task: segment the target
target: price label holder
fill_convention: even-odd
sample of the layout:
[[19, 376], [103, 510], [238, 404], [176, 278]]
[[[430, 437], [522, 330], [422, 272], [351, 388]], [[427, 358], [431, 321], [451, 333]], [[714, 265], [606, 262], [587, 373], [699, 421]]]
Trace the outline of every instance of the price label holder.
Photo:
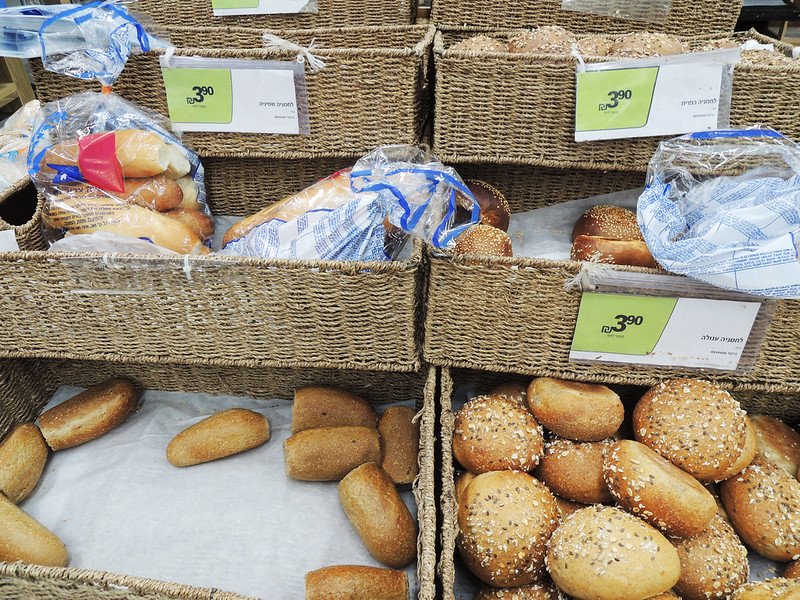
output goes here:
[[682, 277], [625, 272], [588, 266], [584, 268], [577, 279], [585, 290], [582, 295], [569, 358], [575, 362], [615, 363], [696, 369], [707, 369], [745, 373], [752, 370], [776, 306], [774, 300], [727, 291]]
[[211, 0], [213, 15], [222, 17], [231, 16], [266, 14], [318, 13], [318, 0]]
[[310, 134], [307, 91], [303, 61], [230, 60], [193, 57], [171, 57], [161, 56], [161, 66], [170, 117], [176, 130], [187, 132], [223, 132], [285, 134]]
[[741, 51], [736, 48], [715, 51], [645, 59], [600, 63], [584, 63], [582, 59], [578, 62], [576, 79], [575, 141], [587, 141], [671, 135], [729, 127], [733, 70]]

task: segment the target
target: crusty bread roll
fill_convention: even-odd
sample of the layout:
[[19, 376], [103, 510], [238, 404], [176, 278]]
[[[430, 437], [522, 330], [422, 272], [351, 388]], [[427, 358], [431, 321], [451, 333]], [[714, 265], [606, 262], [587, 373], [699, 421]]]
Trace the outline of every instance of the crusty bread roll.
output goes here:
[[535, 474], [553, 493], [571, 501], [587, 504], [602, 503], [613, 503], [613, 498], [603, 477], [604, 456], [615, 440], [606, 440], [599, 442], [574, 442], [560, 437], [546, 441], [544, 454]]
[[800, 560], [794, 560], [787, 564], [782, 574], [784, 578], [791, 579], [800, 579]]
[[478, 224], [472, 226], [456, 238], [454, 249], [457, 254], [466, 254], [488, 256], [513, 256], [513, 248], [511, 239], [506, 232], [491, 226], [483, 224]]
[[484, 586], [473, 596], [473, 600], [565, 600], [565, 597], [550, 583], [537, 582], [528, 585], [510, 588], [497, 588], [488, 586]]
[[676, 590], [684, 600], [706, 600], [710, 598], [728, 598], [734, 591], [747, 582], [749, 573], [749, 567], [747, 551], [730, 525], [721, 518], [715, 515], [706, 529], [693, 537], [672, 540], [681, 561], [681, 577], [675, 585]]
[[456, 503], [459, 503], [464, 492], [471, 481], [475, 479], [476, 475], [467, 471], [462, 471], [455, 478], [454, 490]]
[[528, 388], [527, 403], [532, 413], [541, 424], [558, 436], [578, 441], [600, 441], [613, 436], [618, 430], [624, 419], [624, 407], [618, 395], [604, 385], [581, 383], [545, 377], [540, 377], [532, 381]]
[[182, 177], [174, 181], [179, 187], [182, 193], [182, 200], [179, 207], [188, 210], [202, 210], [202, 207], [199, 201], [199, 187], [191, 177]]
[[624, 208], [612, 205], [597, 205], [584, 212], [573, 226], [571, 241], [575, 241], [578, 236], [589, 236], [628, 241], [644, 241], [638, 222], [636, 214], [632, 211]]
[[370, 553], [377, 560], [391, 567], [400, 568], [410, 563], [416, 557], [417, 541], [417, 525], [388, 474], [374, 463], [367, 463], [358, 467], [345, 476], [339, 484], [339, 496], [342, 507]]
[[781, 468], [756, 458], [750, 465], [737, 475], [721, 483], [720, 488], [722, 501], [737, 533], [747, 545], [761, 555], [771, 560], [786, 562], [800, 557], [800, 483]]
[[7, 498], [0, 494], [0, 561], [11, 562], [20, 561], [31, 564], [60, 567], [66, 566], [68, 559], [67, 550], [61, 540], [40, 523], [28, 515]]
[[793, 475], [797, 473], [800, 463], [800, 434], [779, 420], [765, 415], [750, 415], [749, 420], [755, 432], [757, 440], [756, 454], [764, 460], [778, 466]]
[[640, 58], [656, 56], [663, 56], [680, 54], [688, 51], [687, 47], [679, 40], [673, 36], [662, 33], [635, 32], [618, 36], [609, 50], [608, 56], [624, 58]]
[[630, 440], [620, 440], [614, 444], [606, 454], [604, 469], [605, 482], [620, 505], [670, 536], [687, 537], [697, 535], [706, 528], [717, 511], [713, 495], [695, 479], [643, 444]]
[[595, 505], [574, 513], [557, 528], [548, 544], [547, 567], [555, 584], [565, 593], [579, 600], [642, 600], [667, 591], [678, 581], [680, 573], [680, 561], [676, 550], [662, 534], [641, 520], [617, 508]]
[[[168, 179], [162, 175], [153, 177], [130, 179], [124, 180], [124, 193], [105, 192], [111, 196], [125, 202], [158, 211], [167, 211], [177, 208], [183, 200], [183, 192], [177, 182]], [[99, 193], [96, 187], [89, 185], [70, 186], [69, 194], [73, 196], [92, 197], [97, 197]]]
[[[505, 196], [496, 188], [490, 184], [484, 181], [475, 179], [466, 179], [465, 183], [474, 196], [480, 208], [481, 213], [480, 218], [480, 223], [499, 229], [507, 233], [510, 222], [511, 209]], [[471, 211], [471, 203], [468, 203]]]
[[578, 50], [583, 56], [598, 56], [602, 57], [607, 56], [614, 41], [611, 38], [604, 35], [592, 35], [580, 38], [577, 42]]
[[538, 464], [543, 452], [543, 436], [538, 424], [531, 413], [516, 402], [502, 396], [480, 396], [467, 402], [455, 415], [453, 441], [453, 453], [460, 464], [471, 472], [477, 474], [490, 471], [515, 469], [525, 471], [531, 470]]
[[572, 45], [576, 40], [572, 33], [558, 26], [544, 26], [531, 30], [523, 30], [509, 37], [508, 46], [508, 51], [512, 53], [570, 54]]
[[165, 215], [178, 221], [187, 227], [201, 239], [206, 240], [210, 239], [214, 233], [214, 224], [212, 218], [201, 211], [178, 208], [164, 213]]
[[40, 431], [36, 425], [28, 423], [16, 426], [0, 444], [0, 492], [13, 502], [18, 504], [28, 497], [38, 482], [48, 457], [49, 449]]
[[578, 503], [556, 496], [555, 497], [559, 511], [560, 519], [563, 520], [575, 512], [587, 507], [587, 504]]
[[233, 408], [216, 413], [185, 429], [176, 435], [170, 442], [166, 451], [167, 460], [176, 467], [185, 467], [212, 461], [243, 452], [266, 443], [270, 436], [268, 420], [259, 413], [241, 408]]
[[369, 402], [356, 394], [337, 388], [329, 386], [308, 386], [295, 390], [292, 411], [292, 433], [321, 427], [358, 426], [376, 428], [378, 421], [378, 416]]
[[380, 441], [378, 432], [375, 428], [346, 426], [344, 427], [328, 427], [304, 430], [294, 434], [284, 441], [284, 453], [287, 472], [290, 478], [307, 481], [327, 481], [340, 480], [351, 471], [362, 464], [370, 462], [381, 463]]
[[507, 52], [507, 45], [493, 38], [488, 37], [484, 35], [478, 35], [460, 41], [452, 45], [448, 50], [452, 51], [471, 52]]
[[738, 456], [732, 465], [727, 469], [722, 471], [719, 476], [723, 480], [732, 477], [740, 472], [751, 463], [755, 456], [757, 448], [757, 437], [755, 431], [750, 422], [749, 418], [745, 417], [745, 442]]
[[113, 378], [96, 385], [44, 412], [39, 418], [39, 427], [49, 447], [54, 450], [61, 450], [82, 444], [97, 438], [123, 423], [136, 406], [136, 393], [133, 384], [125, 379]]
[[597, 262], [601, 263], [656, 268], [658, 265], [649, 250], [645, 242], [636, 240], [616, 240], [603, 237], [580, 235], [573, 242], [571, 250], [571, 260]]
[[485, 583], [499, 587], [524, 586], [539, 580], [544, 572], [544, 559], [547, 543], [559, 520], [558, 509], [555, 499], [543, 484], [527, 474], [517, 471], [497, 471], [478, 475], [467, 487], [459, 504], [458, 514], [459, 536], [456, 541], [463, 560], [474, 574]]
[[306, 589], [305, 600], [408, 600], [409, 589], [406, 572], [402, 571], [365, 566], [347, 565], [336, 565], [312, 571], [306, 574], [305, 581]]
[[708, 482], [718, 481], [725, 477], [739, 458], [746, 443], [747, 429], [745, 414], [736, 400], [712, 382], [696, 379], [676, 379], [651, 387], [636, 404], [633, 414], [633, 426], [636, 439], [648, 446], [697, 479]]
[[769, 580], [749, 583], [741, 587], [731, 596], [731, 600], [796, 600], [800, 599], [800, 582], [795, 580], [783, 578], [774, 578]]
[[489, 395], [504, 396], [517, 401], [522, 405], [527, 407], [527, 392], [528, 384], [512, 382], [508, 382], [495, 386], [489, 393]]
[[412, 484], [420, 470], [418, 462], [420, 444], [420, 424], [413, 422], [418, 412], [413, 409], [406, 407], [389, 407], [381, 417], [378, 426], [382, 447], [383, 460], [381, 466], [389, 475], [395, 484], [403, 485]]

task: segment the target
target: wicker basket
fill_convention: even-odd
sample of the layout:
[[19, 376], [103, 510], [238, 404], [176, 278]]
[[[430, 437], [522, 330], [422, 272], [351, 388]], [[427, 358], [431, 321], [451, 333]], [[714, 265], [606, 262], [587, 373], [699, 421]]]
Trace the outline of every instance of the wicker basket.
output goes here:
[[[607, 364], [569, 363], [569, 354], [581, 296], [579, 290], [565, 291], [565, 282], [576, 278], [582, 263], [518, 257], [511, 258], [451, 256], [431, 250], [430, 254], [423, 354], [425, 360], [435, 365], [640, 385], [651, 385], [661, 379], [679, 376], [697, 376], [698, 370]], [[800, 391], [800, 301], [779, 301], [754, 367], [748, 374], [735, 374], [718, 371], [703, 371], [702, 376], [716, 381], [724, 387], [746, 390]], [[511, 208], [516, 212], [530, 210], [563, 201], [641, 186], [643, 178], [629, 182], [618, 173], [604, 174], [587, 171], [553, 171], [541, 170], [526, 183], [530, 193], [521, 203], [516, 199]], [[614, 267], [619, 270], [658, 273], [654, 270], [630, 267]], [[507, 179], [487, 180], [502, 191]]]
[[[438, 31], [434, 47], [436, 67], [436, 116], [434, 132], [434, 150], [445, 162], [495, 162], [568, 168], [611, 169], [645, 171], [661, 138], [641, 138], [578, 143], [574, 141], [575, 87], [576, 63], [572, 57], [497, 53], [477, 54], [447, 50], [454, 42], [472, 36], [475, 32], [444, 33]], [[794, 90], [800, 89], [800, 60], [792, 66], [761, 66], [739, 65], [735, 70], [731, 119], [732, 126], [745, 126], [760, 123], [774, 128], [791, 137], [800, 138], [800, 122], [797, 118], [797, 94]], [[753, 31], [733, 36], [741, 40], [752, 38], [771, 43], [776, 42]], [[691, 39], [694, 48], [718, 36]], [[789, 52], [791, 46], [775, 43], [782, 51]], [[493, 33], [502, 39], [510, 32]]]
[[582, 33], [624, 33], [634, 31], [660, 31], [681, 35], [699, 35], [709, 31], [732, 32], [742, 7], [742, 0], [706, 0], [699, 2], [688, 0], [672, 0], [670, 13], [664, 25], [611, 18], [570, 11], [561, 10], [561, 0], [538, 0], [534, 2], [522, 0], [513, 0], [502, 3], [494, 3], [487, 0], [436, 0], [433, 4], [431, 20], [443, 29], [474, 28], [496, 29], [503, 28], [517, 28], [547, 25], [556, 25]]
[[41, 250], [45, 248], [41, 230], [41, 206], [34, 187], [30, 180], [26, 178], [15, 185], [0, 192], [0, 231], [13, 230], [18, 245], [21, 251]]
[[[244, 395], [259, 398], [291, 398], [293, 389], [310, 384], [327, 384], [340, 386], [364, 395], [375, 402], [386, 402], [405, 397], [418, 399], [418, 406], [421, 410], [420, 475], [415, 487], [420, 532], [417, 569], [420, 586], [420, 600], [434, 600], [434, 585], [436, 518], [436, 500], [434, 494], [434, 434], [436, 377], [435, 370], [418, 374], [384, 373], [315, 369], [258, 369], [161, 364], [116, 363], [25, 359], [0, 361], [0, 438], [16, 424], [33, 420], [60, 385], [90, 386], [110, 376], [128, 377], [142, 388], [227, 395]], [[100, 571], [53, 568], [0, 562], [0, 597], [9, 600], [27, 600], [31, 598], [132, 600], [143, 598], [149, 600], [183, 599], [188, 600], [253, 600], [215, 589], [203, 589]]]
[[[455, 470], [452, 449], [454, 418], [452, 407], [453, 393], [459, 385], [466, 384], [481, 393], [487, 392], [496, 385], [511, 380], [527, 381], [526, 379], [502, 374], [464, 370], [453, 370], [445, 368], [441, 370], [440, 380], [441, 474], [442, 475], [440, 504], [441, 516], [440, 560], [437, 570], [437, 575], [441, 581], [444, 600], [471, 600], [471, 596], [465, 594], [456, 586], [456, 569], [467, 569], [460, 561], [455, 559], [456, 537], [458, 530], [454, 483]], [[791, 423], [797, 423], [800, 419], [800, 396], [787, 394], [778, 395], [737, 391], [734, 396], [748, 412], [771, 415]], [[644, 388], [618, 390], [621, 396], [627, 396], [634, 400], [642, 395]]]
[[[401, 27], [371, 27], [285, 31], [276, 33], [286, 39], [307, 46], [313, 41], [319, 49], [314, 53], [328, 65], [317, 73], [306, 69], [311, 134], [305, 135], [242, 134], [236, 133], [186, 133], [183, 140], [203, 157], [267, 157], [271, 158], [360, 157], [381, 144], [417, 144], [422, 141], [429, 107], [428, 73], [430, 49], [435, 35], [432, 25]], [[222, 58], [295, 60], [296, 55], [279, 50], [263, 50], [262, 29], [208, 27], [169, 27], [172, 42], [179, 48], [174, 55]], [[120, 95], [140, 105], [168, 115], [167, 106], [158, 53], [148, 53], [131, 58], [114, 88]], [[97, 89], [97, 85], [44, 71], [39, 61], [32, 61], [39, 99], [46, 102], [89, 89]]]

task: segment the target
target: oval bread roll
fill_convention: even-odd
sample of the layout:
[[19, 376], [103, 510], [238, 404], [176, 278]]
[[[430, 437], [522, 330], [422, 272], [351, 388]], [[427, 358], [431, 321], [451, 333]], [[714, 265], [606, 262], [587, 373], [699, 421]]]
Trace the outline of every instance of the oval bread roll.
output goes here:
[[192, 231], [200, 238], [204, 240], [210, 239], [214, 233], [214, 224], [212, 218], [206, 214], [198, 210], [190, 210], [179, 208], [163, 213], [167, 216], [174, 219], [188, 227]]
[[543, 437], [538, 424], [530, 412], [513, 400], [500, 396], [480, 396], [469, 401], [456, 413], [454, 423], [453, 452], [459, 463], [469, 471], [477, 474], [492, 471], [518, 469], [516, 470], [528, 471], [537, 465], [543, 452]]
[[465, 563], [475, 575], [485, 583], [499, 587], [508, 587], [528, 585], [540, 579], [544, 573], [544, 557], [548, 540], [558, 524], [559, 516], [556, 501], [544, 485], [526, 473], [515, 471], [497, 471], [478, 475], [465, 490], [458, 507], [458, 523], [460, 534], [457, 540], [459, 551]]
[[28, 423], [16, 426], [0, 444], [0, 492], [17, 505], [29, 496], [38, 482], [48, 457], [49, 449], [40, 431], [36, 425]]
[[496, 188], [490, 184], [484, 181], [475, 179], [466, 179], [465, 183], [474, 196], [480, 207], [480, 221], [481, 223], [501, 230], [507, 232], [510, 222], [511, 209], [505, 196]]
[[[162, 175], [153, 177], [129, 179], [124, 180], [124, 193], [105, 192], [111, 196], [125, 202], [153, 210], [160, 211], [167, 211], [179, 207], [183, 198], [183, 193], [177, 182], [168, 179]], [[101, 194], [96, 187], [88, 185], [71, 186], [69, 196], [96, 197]]]
[[462, 496], [467, 487], [476, 476], [472, 473], [468, 471], [463, 471], [456, 476], [454, 490], [456, 503], [459, 503]]
[[750, 415], [750, 422], [755, 431], [757, 442], [756, 454], [764, 460], [778, 466], [793, 475], [797, 473], [800, 463], [800, 434], [779, 420], [765, 415]]
[[134, 385], [128, 380], [115, 378], [104, 381], [44, 412], [39, 418], [39, 427], [49, 447], [54, 450], [61, 450], [82, 444], [101, 436], [122, 423], [136, 407], [136, 395]]
[[637, 240], [619, 240], [593, 236], [580, 235], [576, 238], [572, 245], [571, 252], [571, 259], [575, 261], [591, 261], [601, 263], [655, 268], [659, 265], [655, 260], [645, 242]]
[[764, 581], [748, 583], [740, 588], [731, 596], [731, 600], [798, 600], [800, 597], [800, 582], [794, 580], [783, 578], [775, 578]]
[[718, 516], [714, 516], [707, 528], [696, 536], [673, 541], [681, 562], [681, 576], [675, 588], [684, 600], [705, 600], [709, 598], [728, 598], [734, 591], [747, 582], [749, 573], [749, 567], [747, 551], [730, 525]]
[[522, 405], [527, 407], [527, 392], [528, 384], [523, 383], [507, 382], [508, 383], [499, 384], [490, 391], [489, 395], [498, 396], [504, 396], [517, 401]]
[[459, 254], [490, 256], [512, 256], [514, 251], [511, 239], [506, 232], [489, 225], [481, 224], [475, 224], [457, 237], [454, 246], [454, 253]]
[[330, 427], [311, 429], [298, 432], [284, 441], [285, 462], [288, 476], [294, 479], [308, 481], [327, 481], [340, 480], [357, 467], [369, 462], [380, 463], [382, 458], [378, 431], [372, 427]]
[[630, 440], [620, 440], [607, 452], [604, 468], [605, 482], [621, 506], [671, 536], [686, 537], [697, 535], [705, 529], [717, 512], [716, 503], [711, 493], [692, 477], [643, 444]]
[[613, 240], [644, 241], [638, 222], [636, 213], [628, 209], [612, 205], [597, 205], [584, 212], [573, 227], [571, 241], [575, 241], [578, 236], [590, 236], [608, 238]]
[[420, 445], [420, 428], [419, 423], [413, 423], [417, 413], [414, 409], [406, 407], [389, 407], [381, 417], [378, 426], [378, 430], [381, 438], [383, 459], [382, 467], [389, 475], [395, 484], [401, 485], [412, 484], [419, 471], [418, 461]]
[[67, 550], [61, 540], [40, 523], [28, 515], [4, 496], [0, 495], [0, 560], [7, 562], [21, 561], [25, 563], [49, 566], [61, 567], [66, 566], [68, 559]]
[[565, 600], [565, 598], [554, 586], [549, 583], [538, 582], [529, 585], [510, 588], [497, 588], [484, 586], [473, 596], [473, 600]]
[[763, 557], [773, 560], [786, 562], [800, 558], [800, 482], [780, 468], [757, 458], [753, 463], [737, 475], [721, 483], [720, 488], [722, 501], [736, 531], [745, 543]]
[[305, 600], [408, 600], [409, 589], [406, 572], [402, 571], [365, 566], [347, 565], [337, 565], [323, 568], [307, 573], [305, 579], [306, 589]]
[[545, 377], [541, 377], [532, 381], [529, 387], [527, 400], [529, 409], [541, 424], [558, 436], [578, 441], [600, 441], [613, 436], [618, 430], [624, 419], [624, 407], [618, 395], [604, 385], [581, 383]]
[[720, 474], [721, 479], [727, 479], [739, 473], [752, 462], [755, 457], [757, 448], [757, 438], [755, 430], [752, 426], [748, 417], [745, 417], [745, 442], [736, 461], [727, 469]]
[[613, 443], [613, 440], [598, 442], [574, 442], [570, 440], [556, 438], [546, 442], [544, 455], [536, 471], [536, 476], [555, 494], [571, 501], [585, 504], [604, 503], [613, 503], [613, 498], [603, 477], [603, 464], [606, 453]]
[[790, 579], [800, 579], [800, 560], [795, 560], [787, 564], [783, 572], [783, 577]]
[[292, 434], [303, 430], [324, 427], [356, 426], [376, 428], [379, 419], [372, 406], [368, 401], [353, 393], [330, 386], [310, 386], [296, 389], [292, 409]]
[[166, 451], [168, 461], [175, 466], [184, 467], [212, 461], [246, 451], [266, 443], [270, 436], [268, 420], [259, 413], [241, 408], [235, 408], [223, 411], [210, 416], [180, 432], [170, 442]]
[[574, 513], [560, 525], [551, 538], [547, 554], [547, 565], [553, 581], [562, 591], [578, 600], [643, 600], [667, 591], [679, 580], [680, 563], [677, 551], [662, 534], [641, 520], [617, 508], [596, 505]]
[[410, 563], [416, 557], [417, 541], [417, 525], [388, 474], [373, 463], [366, 463], [350, 472], [339, 484], [339, 496], [342, 507], [370, 553], [377, 560], [391, 567], [400, 568]]

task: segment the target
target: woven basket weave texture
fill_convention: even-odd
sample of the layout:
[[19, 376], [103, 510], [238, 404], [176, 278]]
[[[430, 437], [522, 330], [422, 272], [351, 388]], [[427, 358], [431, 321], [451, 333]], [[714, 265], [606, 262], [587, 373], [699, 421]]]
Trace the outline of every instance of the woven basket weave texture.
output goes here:
[[35, 203], [35, 208], [30, 220], [21, 225], [13, 225], [0, 218], [0, 231], [13, 230], [18, 245], [21, 251], [43, 250], [46, 246], [41, 234], [41, 203], [37, 198], [32, 184], [27, 177], [13, 186], [0, 192], [0, 204], [21, 204], [27, 208]]

